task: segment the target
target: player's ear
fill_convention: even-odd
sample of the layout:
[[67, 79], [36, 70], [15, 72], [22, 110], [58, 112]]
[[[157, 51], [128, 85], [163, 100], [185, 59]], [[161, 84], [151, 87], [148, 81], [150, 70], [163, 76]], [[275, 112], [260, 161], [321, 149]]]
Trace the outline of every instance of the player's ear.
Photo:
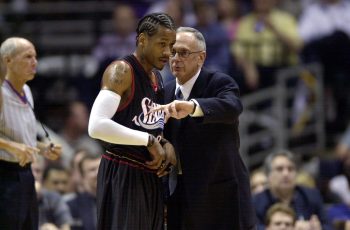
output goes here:
[[140, 46], [145, 47], [147, 44], [147, 39], [145, 34], [144, 33], [140, 33], [138, 38], [138, 42]]

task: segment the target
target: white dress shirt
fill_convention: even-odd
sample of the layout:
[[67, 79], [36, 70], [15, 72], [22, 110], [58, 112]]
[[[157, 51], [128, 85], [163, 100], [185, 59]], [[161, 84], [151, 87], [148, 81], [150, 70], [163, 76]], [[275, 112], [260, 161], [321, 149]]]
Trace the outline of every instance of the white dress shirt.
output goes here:
[[[175, 92], [177, 92], [177, 90], [179, 87], [183, 95], [183, 100], [187, 100], [188, 99], [192, 89], [200, 73], [201, 69], [199, 69], [197, 73], [183, 85], [180, 85], [177, 79], [176, 80], [176, 88]], [[191, 101], [192, 101], [197, 105], [195, 110], [193, 114], [190, 114], [190, 116], [195, 117], [199, 117], [204, 115], [204, 114], [199, 104], [195, 99], [191, 99]]]

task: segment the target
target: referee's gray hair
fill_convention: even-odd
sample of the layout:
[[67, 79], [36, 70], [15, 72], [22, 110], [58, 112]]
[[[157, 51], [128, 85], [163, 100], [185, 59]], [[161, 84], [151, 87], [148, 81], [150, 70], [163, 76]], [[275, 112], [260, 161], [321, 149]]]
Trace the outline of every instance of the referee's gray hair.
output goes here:
[[18, 48], [24, 43], [22, 42], [27, 42], [31, 43], [28, 40], [20, 37], [11, 37], [2, 42], [2, 43], [0, 47], [0, 56], [2, 59], [8, 56], [12, 57], [14, 55], [18, 52]]
[[271, 168], [272, 162], [276, 157], [281, 156], [285, 157], [293, 163], [295, 167], [297, 167], [297, 163], [294, 155], [291, 151], [283, 149], [275, 152], [270, 153], [265, 159], [264, 164], [264, 170], [267, 176], [271, 172]]
[[204, 51], [206, 51], [206, 44], [205, 39], [202, 33], [196, 29], [191, 27], [179, 27], [176, 32], [178, 33], [181, 32], [187, 32], [192, 33], [195, 37], [198, 43], [199, 48]]

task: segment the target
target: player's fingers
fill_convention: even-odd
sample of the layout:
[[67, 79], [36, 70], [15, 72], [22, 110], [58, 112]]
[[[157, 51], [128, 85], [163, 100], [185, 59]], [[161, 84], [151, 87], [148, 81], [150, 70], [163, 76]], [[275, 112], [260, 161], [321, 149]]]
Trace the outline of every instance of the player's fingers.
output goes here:
[[170, 163], [171, 162], [169, 162], [166, 160], [164, 160], [159, 167], [157, 173], [158, 176], [161, 177], [167, 174], [168, 172], [166, 171]]
[[154, 169], [157, 169], [158, 167], [158, 159], [154, 158], [153, 160], [149, 161], [146, 162], [146, 166], [147, 164], [150, 168]]

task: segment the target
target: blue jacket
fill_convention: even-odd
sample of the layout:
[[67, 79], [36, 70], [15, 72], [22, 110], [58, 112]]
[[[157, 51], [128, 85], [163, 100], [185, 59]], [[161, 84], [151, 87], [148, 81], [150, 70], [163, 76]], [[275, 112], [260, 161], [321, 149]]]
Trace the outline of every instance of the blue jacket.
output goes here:
[[[318, 190], [314, 189], [307, 188], [302, 186], [296, 186], [294, 195], [291, 203], [291, 207], [293, 208], [296, 213], [297, 220], [298, 218], [302, 218], [308, 221], [313, 214], [317, 215], [322, 225], [322, 229], [325, 230], [331, 229], [329, 225], [326, 217], [324, 211], [323, 201], [321, 196]], [[258, 219], [259, 225], [258, 230], [265, 229], [264, 224], [267, 211], [271, 206], [280, 201], [273, 196], [269, 189], [267, 189], [262, 192], [253, 196], [253, 201]]]

